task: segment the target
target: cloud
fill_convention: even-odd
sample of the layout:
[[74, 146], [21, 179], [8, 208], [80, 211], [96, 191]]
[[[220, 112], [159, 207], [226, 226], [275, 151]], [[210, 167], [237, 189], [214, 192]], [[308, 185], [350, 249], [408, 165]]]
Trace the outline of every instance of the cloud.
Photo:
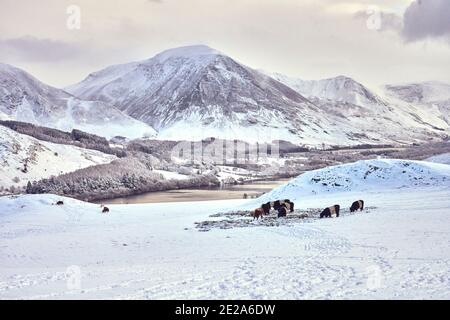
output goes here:
[[446, 38], [450, 41], [450, 0], [415, 0], [406, 10], [404, 14], [404, 27], [401, 35], [408, 41], [417, 41], [429, 38]]
[[79, 46], [62, 41], [49, 39], [43, 39], [30, 36], [22, 36], [24, 37], [5, 39], [0, 39], [0, 58], [4, 60], [14, 59], [14, 60], [30, 62], [56, 62], [69, 59], [79, 55], [83, 51]]

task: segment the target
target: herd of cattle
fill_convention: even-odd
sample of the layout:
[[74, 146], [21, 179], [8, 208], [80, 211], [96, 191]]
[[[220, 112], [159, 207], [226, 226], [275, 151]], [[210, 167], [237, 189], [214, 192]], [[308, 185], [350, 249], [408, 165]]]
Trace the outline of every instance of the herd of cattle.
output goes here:
[[[253, 218], [257, 220], [265, 215], [270, 214], [271, 209], [278, 211], [278, 217], [286, 217], [289, 211], [290, 213], [294, 212], [294, 203], [288, 199], [283, 200], [279, 200], [265, 203], [259, 208], [255, 209], [252, 213]], [[330, 218], [333, 216], [339, 217], [340, 209], [340, 205], [335, 205], [324, 209], [320, 214], [320, 218]], [[358, 210], [364, 210], [364, 200], [358, 200], [353, 203], [350, 208], [350, 212], [354, 212]]]

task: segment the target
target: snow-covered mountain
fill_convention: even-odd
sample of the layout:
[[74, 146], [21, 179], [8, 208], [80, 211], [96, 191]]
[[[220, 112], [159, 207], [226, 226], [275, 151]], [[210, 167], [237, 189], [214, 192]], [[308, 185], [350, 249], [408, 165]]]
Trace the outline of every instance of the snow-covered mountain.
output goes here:
[[[276, 73], [270, 75], [287, 85], [306, 97], [324, 111], [330, 114], [336, 114], [347, 120], [351, 120], [351, 124], [356, 127], [365, 126], [367, 130], [382, 133], [383, 137], [390, 136], [393, 142], [420, 141], [428, 140], [434, 137], [444, 137], [450, 134], [450, 109], [448, 101], [442, 99], [450, 99], [450, 86], [444, 84], [430, 83], [418, 84], [407, 86], [387, 86], [381, 91], [381, 95], [376, 93], [362, 84], [348, 77], [342, 76], [320, 80], [303, 80]], [[419, 98], [418, 96], [427, 98], [425, 99]]]
[[[193, 46], [167, 50], [148, 60], [110, 67], [90, 75], [82, 82], [65, 89], [75, 95], [87, 99], [99, 100], [112, 103], [131, 116], [155, 127], [159, 132], [159, 137], [169, 139], [199, 139], [211, 136], [231, 139], [244, 138], [248, 141], [270, 141], [274, 139], [293, 139], [310, 138], [322, 130], [321, 125], [315, 121], [312, 115], [318, 112], [317, 108], [302, 96], [290, 88], [267, 76], [240, 64], [234, 60], [215, 50], [205, 46]], [[322, 125], [329, 124], [329, 120], [323, 119]]]
[[68, 131], [74, 128], [107, 137], [120, 136], [135, 138], [146, 136], [154, 136], [155, 132], [153, 128], [128, 116], [109, 104], [99, 101], [83, 101], [62, 90], [46, 85], [24, 71], [9, 65], [0, 63], [0, 118], [21, 121]]
[[0, 126], [0, 187], [8, 187], [13, 186], [17, 187], [26, 185], [28, 181], [33, 181], [73, 171], [90, 166], [110, 162], [117, 158], [111, 155], [105, 154], [98, 151], [85, 149], [73, 146], [50, 143], [41, 141], [29, 136], [20, 134], [4, 126]]
[[342, 145], [399, 143], [428, 140], [432, 138], [440, 138], [448, 133], [450, 127], [438, 114], [424, 119], [414, 114], [408, 108], [394, 107], [362, 85], [347, 77], [340, 77], [312, 82], [297, 80], [279, 75], [268, 75], [243, 65], [222, 53], [205, 46], [190, 46], [165, 51], [147, 60], [112, 66], [89, 75], [85, 80], [65, 89], [81, 99], [98, 100], [113, 104], [135, 119], [148, 123], [159, 131], [159, 137], [165, 139], [200, 139], [208, 137], [245, 140], [251, 142], [259, 141], [284, 140], [310, 145]]

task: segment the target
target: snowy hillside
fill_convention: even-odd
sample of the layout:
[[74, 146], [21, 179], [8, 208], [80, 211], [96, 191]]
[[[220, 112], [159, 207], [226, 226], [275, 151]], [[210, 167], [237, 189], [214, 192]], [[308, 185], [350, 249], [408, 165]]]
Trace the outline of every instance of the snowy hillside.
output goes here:
[[138, 138], [144, 136], [152, 136], [156, 134], [153, 128], [126, 115], [111, 105], [97, 101], [84, 101], [76, 98], [64, 91], [44, 84], [22, 70], [5, 64], [0, 64], [0, 119], [9, 119], [70, 131], [75, 128], [109, 138], [116, 136], [123, 136], [131, 138]]
[[450, 167], [449, 165], [426, 162], [405, 160], [382, 159], [378, 160], [366, 160], [307, 172], [294, 179], [285, 185], [279, 187], [258, 199], [259, 202], [270, 201], [277, 199], [291, 198], [292, 199], [300, 199], [304, 196], [315, 194], [321, 195], [325, 193], [354, 192], [359, 192], [373, 190], [387, 190], [403, 188], [439, 187], [450, 188]]
[[450, 165], [450, 153], [444, 153], [446, 154], [437, 155], [429, 158], [425, 161], [437, 163], [446, 164]]
[[267, 75], [241, 64], [224, 54], [205, 46], [192, 46], [167, 50], [147, 60], [109, 67], [91, 74], [79, 83], [65, 89], [82, 99], [99, 100], [113, 104], [135, 119], [148, 123], [158, 130], [160, 139], [195, 140], [210, 137], [230, 139], [244, 139], [249, 142], [283, 140], [315, 146], [323, 145], [391, 144], [438, 139], [449, 132], [449, 125], [436, 114], [425, 118], [412, 114], [411, 109], [392, 106], [364, 86], [347, 77], [340, 77], [317, 81], [302, 81], [278, 75]]
[[0, 187], [7, 187], [13, 186], [17, 187], [26, 185], [28, 181], [32, 181], [77, 170], [86, 167], [98, 164], [107, 163], [112, 161], [117, 157], [92, 150], [84, 149], [73, 146], [49, 143], [38, 140], [26, 135], [25, 136], [3, 126], [0, 126]]

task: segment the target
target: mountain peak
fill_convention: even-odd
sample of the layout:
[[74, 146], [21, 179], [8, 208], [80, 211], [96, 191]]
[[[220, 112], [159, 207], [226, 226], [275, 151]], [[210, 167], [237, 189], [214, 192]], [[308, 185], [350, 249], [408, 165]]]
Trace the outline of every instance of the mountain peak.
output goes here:
[[158, 59], [165, 60], [171, 58], [192, 58], [204, 56], [214, 56], [223, 54], [218, 51], [205, 45], [194, 45], [190, 46], [186, 46], [169, 49], [162, 52], [156, 55], [155, 58], [160, 58]]

